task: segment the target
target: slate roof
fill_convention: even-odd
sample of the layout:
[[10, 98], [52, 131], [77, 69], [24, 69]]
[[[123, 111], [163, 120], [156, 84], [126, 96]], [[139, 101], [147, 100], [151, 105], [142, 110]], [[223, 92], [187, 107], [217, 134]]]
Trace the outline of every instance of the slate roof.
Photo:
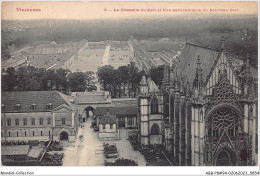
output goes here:
[[154, 82], [155, 81], [151, 81], [149, 85], [148, 84], [148, 88], [149, 92], [160, 92], [157, 86]]
[[78, 104], [82, 104], [97, 103], [105, 103], [107, 102], [107, 98], [103, 95], [79, 95], [81, 96], [76, 96], [75, 103]]
[[116, 124], [117, 123], [117, 119], [115, 115], [107, 114], [107, 115], [99, 117], [99, 124]]
[[121, 106], [137, 106], [138, 104], [137, 98], [115, 98], [111, 99], [112, 104], [111, 102], [111, 104], [116, 107]]
[[212, 68], [213, 68], [215, 62], [219, 57], [221, 53], [221, 51], [196, 45], [194, 44], [187, 43], [184, 48], [180, 56], [178, 61], [176, 63], [174, 70], [174, 75], [176, 75], [176, 72], [178, 77], [183, 77], [183, 79], [187, 81], [192, 85], [192, 83], [195, 77], [196, 67], [197, 69], [198, 56], [199, 54], [200, 59], [201, 67], [203, 70], [203, 81], [206, 82], [207, 77], [210, 73]]
[[137, 115], [138, 111], [138, 107], [134, 105], [135, 106], [126, 106], [110, 107], [97, 107], [94, 113], [95, 113], [96, 116], [103, 116], [107, 114], [108, 111], [110, 113], [108, 114], [117, 115]]
[[[2, 105], [6, 107], [2, 108], [2, 112], [44, 112], [53, 111], [50, 109], [46, 109], [46, 105], [50, 103], [52, 104], [52, 109], [53, 109], [63, 104], [64, 104], [72, 108], [74, 108], [66, 99], [67, 96], [57, 91], [16, 91], [12, 92], [2, 92], [1, 101]], [[20, 110], [15, 110], [14, 107], [16, 104], [20, 104], [21, 106]], [[35, 103], [36, 105], [36, 109], [31, 109], [31, 105]]]
[[[202, 79], [205, 84], [206, 80], [210, 73], [215, 63], [219, 58], [222, 51], [220, 50], [205, 47], [189, 43], [186, 43], [186, 44], [178, 60], [176, 61], [174, 71], [174, 75], [178, 74], [176, 75], [179, 77], [183, 77], [184, 81], [189, 82], [191, 86], [195, 76], [195, 75], [198, 59], [198, 54], [199, 56], [203, 75]], [[224, 53], [227, 59], [231, 62], [233, 66], [241, 67], [242, 64], [243, 66], [243, 61], [244, 59], [226, 52]], [[255, 78], [257, 78], [257, 70], [252, 67], [250, 67], [252, 71], [251, 72], [251, 76]]]

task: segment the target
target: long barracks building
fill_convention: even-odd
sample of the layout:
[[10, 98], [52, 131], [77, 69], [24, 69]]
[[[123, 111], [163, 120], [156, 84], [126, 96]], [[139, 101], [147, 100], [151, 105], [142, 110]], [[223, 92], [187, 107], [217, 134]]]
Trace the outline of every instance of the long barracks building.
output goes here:
[[69, 97], [57, 91], [18, 91], [14, 92], [2, 92], [1, 117], [1, 141], [10, 141], [25, 140], [23, 141], [35, 140], [46, 141], [52, 138], [55, 140], [65, 140], [74, 141], [77, 133], [77, 126], [78, 121], [77, 116], [77, 109], [74, 105], [69, 102]]

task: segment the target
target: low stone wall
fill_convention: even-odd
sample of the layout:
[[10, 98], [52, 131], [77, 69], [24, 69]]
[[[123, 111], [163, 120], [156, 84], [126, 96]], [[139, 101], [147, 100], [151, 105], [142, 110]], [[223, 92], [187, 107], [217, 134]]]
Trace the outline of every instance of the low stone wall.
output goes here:
[[150, 138], [150, 144], [161, 144], [162, 142], [162, 135], [151, 135]]
[[100, 140], [104, 141], [111, 140], [118, 140], [119, 138], [119, 130], [116, 132], [110, 132], [112, 133], [104, 132], [99, 132], [98, 136]]
[[29, 136], [27, 137], [5, 137], [7, 138], [3, 137], [2, 136], [1, 141], [19, 141], [17, 140], [22, 141], [31, 141], [36, 140], [43, 141], [47, 141], [51, 138], [48, 136]]

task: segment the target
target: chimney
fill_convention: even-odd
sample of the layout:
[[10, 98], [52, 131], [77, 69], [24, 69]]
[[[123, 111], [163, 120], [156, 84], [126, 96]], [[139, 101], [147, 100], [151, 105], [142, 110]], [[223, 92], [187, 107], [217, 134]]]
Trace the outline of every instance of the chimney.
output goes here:
[[224, 36], [222, 36], [221, 41], [221, 50], [224, 50], [225, 46], [225, 41]]

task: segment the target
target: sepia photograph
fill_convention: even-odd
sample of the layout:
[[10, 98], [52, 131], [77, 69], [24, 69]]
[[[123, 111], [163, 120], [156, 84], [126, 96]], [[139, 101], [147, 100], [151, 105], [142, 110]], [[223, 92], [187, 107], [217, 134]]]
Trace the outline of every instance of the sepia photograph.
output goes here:
[[[160, 2], [106, 1], [102, 2], [82, 1], [56, 1], [52, 2], [36, 1], [2, 1], [1, 6], [1, 167], [8, 168], [0, 173], [4, 175], [37, 175], [29, 172], [31, 166], [41, 166], [42, 170], [47, 170], [45, 166], [68, 166], [72, 169], [78, 166], [146, 166], [165, 166], [171, 169], [182, 168], [184, 173], [193, 166], [220, 168], [223, 173], [210, 170], [203, 171], [202, 175], [227, 175], [225, 168], [242, 168], [242, 166], [259, 166], [258, 161], [258, 1], [172, 1]], [[241, 172], [239, 175], [259, 175], [259, 168]], [[12, 174], [12, 167], [26, 166], [27, 170]]]

